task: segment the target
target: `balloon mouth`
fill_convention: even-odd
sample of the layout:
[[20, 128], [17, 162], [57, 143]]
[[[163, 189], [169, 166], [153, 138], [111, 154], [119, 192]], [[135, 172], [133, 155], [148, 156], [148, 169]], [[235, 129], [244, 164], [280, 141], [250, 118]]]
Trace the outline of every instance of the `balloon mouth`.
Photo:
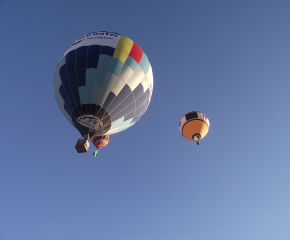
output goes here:
[[74, 109], [71, 115], [73, 124], [77, 130], [81, 133], [82, 137], [89, 134], [91, 138], [94, 135], [103, 135], [107, 132], [108, 132], [111, 127], [111, 118], [107, 110], [97, 105], [93, 104], [84, 104], [79, 106]]
[[76, 121], [78, 123], [85, 127], [89, 128], [90, 131], [94, 131], [103, 130], [103, 124], [101, 120], [97, 117], [93, 115], [83, 115], [79, 117], [78, 117]]
[[201, 139], [201, 135], [199, 134], [194, 134], [192, 137], [193, 140], [195, 141], [199, 141]]

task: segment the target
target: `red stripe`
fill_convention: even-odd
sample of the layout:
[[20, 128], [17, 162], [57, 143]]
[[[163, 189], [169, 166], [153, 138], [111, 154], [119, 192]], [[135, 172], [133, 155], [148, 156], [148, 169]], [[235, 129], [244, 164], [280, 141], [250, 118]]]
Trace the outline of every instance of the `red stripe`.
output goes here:
[[141, 60], [143, 53], [142, 49], [134, 42], [131, 50], [129, 56], [131, 57], [139, 64]]

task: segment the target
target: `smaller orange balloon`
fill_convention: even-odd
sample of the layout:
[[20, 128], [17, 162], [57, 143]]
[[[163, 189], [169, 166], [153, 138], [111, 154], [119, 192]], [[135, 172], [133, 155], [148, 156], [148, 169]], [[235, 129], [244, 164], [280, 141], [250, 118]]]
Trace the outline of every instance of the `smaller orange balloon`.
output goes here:
[[109, 136], [107, 135], [103, 135], [101, 136], [96, 136], [91, 138], [91, 141], [94, 146], [98, 149], [99, 149], [106, 146], [109, 142]]
[[187, 139], [192, 141], [196, 141], [199, 146], [199, 140], [205, 137], [209, 130], [210, 125], [209, 120], [206, 116], [206, 115], [200, 112], [196, 111], [191, 111], [193, 112], [189, 112], [182, 117], [179, 123], [179, 129], [182, 135]]

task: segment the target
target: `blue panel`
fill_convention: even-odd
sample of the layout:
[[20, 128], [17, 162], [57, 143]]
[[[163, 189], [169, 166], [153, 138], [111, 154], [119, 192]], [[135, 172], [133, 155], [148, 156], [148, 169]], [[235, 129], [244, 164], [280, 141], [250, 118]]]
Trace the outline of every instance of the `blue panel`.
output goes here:
[[145, 74], [148, 72], [150, 63], [149, 62], [149, 61], [145, 53], [143, 51], [143, 55], [139, 64], [140, 66], [143, 70]]
[[88, 134], [89, 132], [89, 128], [86, 127], [76, 122], [74, 122], [74, 125], [77, 130], [82, 134], [85, 135], [83, 134]]
[[[63, 82], [61, 86], [67, 97], [66, 101], [64, 98], [62, 99], [64, 99], [66, 104], [70, 104], [72, 108], [74, 108], [78, 105], [77, 104], [74, 99], [74, 96], [71, 90], [68, 78], [67, 78], [63, 80]], [[61, 92], [60, 90], [60, 92], [62, 96], [63, 97], [62, 93]]]
[[105, 55], [100, 55], [99, 62], [98, 66], [95, 80], [94, 85], [102, 87], [106, 78], [107, 72], [111, 63], [111, 62], [113, 58], [111, 56]]
[[113, 58], [112, 57], [111, 63], [109, 67], [108, 71], [117, 75], [119, 75], [120, 72], [124, 64], [124, 63], [117, 59]]
[[87, 68], [86, 67], [87, 52], [88, 46], [83, 46], [76, 49], [76, 70], [83, 69]]
[[93, 68], [88, 68], [90, 69], [86, 69], [86, 86], [91, 85], [89, 86], [93, 86], [94, 84], [94, 82], [96, 78], [97, 73], [97, 69]]
[[78, 85], [77, 85], [78, 87], [85, 86], [86, 84], [86, 69], [81, 69], [83, 70], [79, 70], [76, 72], [77, 74]]
[[104, 55], [104, 54], [109, 56], [113, 57], [113, 56], [115, 49], [115, 48], [108, 46], [102, 46], [101, 49], [101, 53], [100, 54]]
[[145, 112], [149, 102], [150, 101], [146, 102], [140, 107], [141, 108], [136, 109], [136, 113], [134, 118], [133, 118], [132, 122], [134, 122], [138, 121]]
[[66, 78], [67, 76], [66, 65], [64, 65], [60, 67], [59, 71], [59, 75], [61, 80]]
[[129, 56], [128, 56], [126, 60], [125, 64], [132, 68], [132, 69], [134, 72], [138, 64], [134, 59]]
[[[66, 78], [62, 80], [62, 83], [60, 87], [60, 91], [59, 91], [61, 95], [66, 103], [70, 103], [72, 104], [74, 103], [70, 102], [71, 98], [73, 98], [70, 87], [69, 83], [68, 78]], [[63, 93], [67, 96], [67, 99], [65, 99]]]
[[63, 114], [68, 120], [72, 125], [72, 120], [70, 115], [69, 114], [65, 109], [64, 106], [65, 104], [58, 91], [57, 90], [55, 97], [56, 100], [58, 104], [60, 109]]
[[79, 93], [81, 104], [85, 104], [86, 102], [86, 86], [82, 86], [78, 88], [79, 92]]
[[107, 111], [108, 108], [114, 100], [116, 97], [116, 95], [112, 92], [111, 91], [108, 95], [108, 96], [105, 101], [103, 105], [103, 109], [104, 107]]
[[122, 117], [125, 117], [127, 120], [134, 117], [135, 113], [135, 102], [132, 103], [126, 106], [126, 108], [121, 110], [122, 111], [114, 111], [114, 113], [110, 114], [112, 118], [112, 121], [114, 121]]
[[58, 90], [61, 97], [65, 103], [68, 103], [69, 102], [64, 89], [62, 85], [60, 85], [59, 90]]
[[107, 72], [107, 70], [101, 69], [97, 69], [97, 73], [96, 78], [94, 82], [95, 87], [96, 86], [98, 86], [102, 87], [104, 84], [104, 82], [106, 78]]
[[[60, 85], [59, 90], [59, 92], [63, 100], [67, 106], [73, 109], [73, 105], [72, 107], [73, 102], [71, 105], [70, 100], [70, 99], [68, 95], [67, 96], [64, 86], [62, 85], [64, 84]], [[66, 81], [65, 79], [64, 82], [68, 83], [67, 79]], [[70, 92], [70, 89], [69, 90]]]
[[64, 104], [64, 108], [66, 112], [67, 112], [70, 117], [73, 110], [72, 108], [65, 103]]
[[130, 119], [134, 119], [133, 118], [135, 115], [135, 109], [134, 111], [126, 115], [125, 114], [124, 120], [126, 121]]
[[198, 113], [196, 112], [191, 112], [185, 115], [186, 122], [187, 121], [193, 118], [198, 118]]
[[138, 108], [136, 110], [135, 116], [137, 116], [141, 113], [144, 112], [148, 105], [148, 102], [150, 101], [147, 101], [145, 102]]
[[[124, 115], [127, 114], [132, 111], [135, 110], [135, 101], [134, 101], [135, 99], [133, 94], [131, 93], [123, 102], [119, 102], [119, 104], [114, 110], [113, 109], [111, 113], [109, 110], [109, 112], [111, 116], [112, 117], [113, 117], [120, 112], [123, 112], [126, 108], [127, 110], [124, 113]], [[128, 107], [129, 105], [130, 107], [130, 109], [127, 109]]]
[[136, 108], [140, 107], [143, 103], [148, 101], [149, 100], [150, 92], [149, 94], [149, 89], [147, 89], [145, 93], [139, 97], [136, 101]]
[[100, 55], [99, 59], [98, 68], [98, 69], [100, 68], [108, 70], [107, 69], [109, 68], [112, 58], [111, 56], [105, 55]]
[[91, 86], [87, 86], [86, 89], [86, 103], [91, 103], [93, 91], [93, 87]]
[[75, 71], [75, 50], [74, 50], [70, 52], [66, 55], [66, 63], [67, 75], [68, 75], [73, 72]]
[[123, 101], [129, 96], [132, 92], [129, 86], [127, 85], [125, 85], [118, 95], [117, 95], [115, 99], [112, 103], [108, 108], [107, 110], [109, 113], [114, 109]]
[[87, 68], [96, 68], [98, 67], [98, 63], [99, 57], [101, 46], [97, 45], [92, 45], [88, 47], [87, 56]]
[[132, 123], [134, 123], [138, 121], [144, 113], [143, 111], [143, 113], [133, 118]]
[[144, 89], [142, 84], [140, 83], [133, 91], [133, 93], [135, 97], [135, 99], [137, 99], [144, 93]]
[[80, 98], [78, 89], [78, 85], [76, 76], [76, 72], [74, 72], [68, 77], [71, 90], [73, 97], [74, 103], [75, 101], [76, 106], [78, 106], [82, 103], [80, 103]]

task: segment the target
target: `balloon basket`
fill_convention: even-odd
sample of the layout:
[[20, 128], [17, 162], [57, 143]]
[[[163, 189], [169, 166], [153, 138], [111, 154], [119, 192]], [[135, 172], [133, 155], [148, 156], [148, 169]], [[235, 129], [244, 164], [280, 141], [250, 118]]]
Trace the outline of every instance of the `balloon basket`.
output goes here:
[[78, 153], [80, 153], [87, 152], [89, 148], [90, 145], [89, 140], [89, 139], [80, 138], [79, 140], [78, 138], [78, 140], [75, 147]]

